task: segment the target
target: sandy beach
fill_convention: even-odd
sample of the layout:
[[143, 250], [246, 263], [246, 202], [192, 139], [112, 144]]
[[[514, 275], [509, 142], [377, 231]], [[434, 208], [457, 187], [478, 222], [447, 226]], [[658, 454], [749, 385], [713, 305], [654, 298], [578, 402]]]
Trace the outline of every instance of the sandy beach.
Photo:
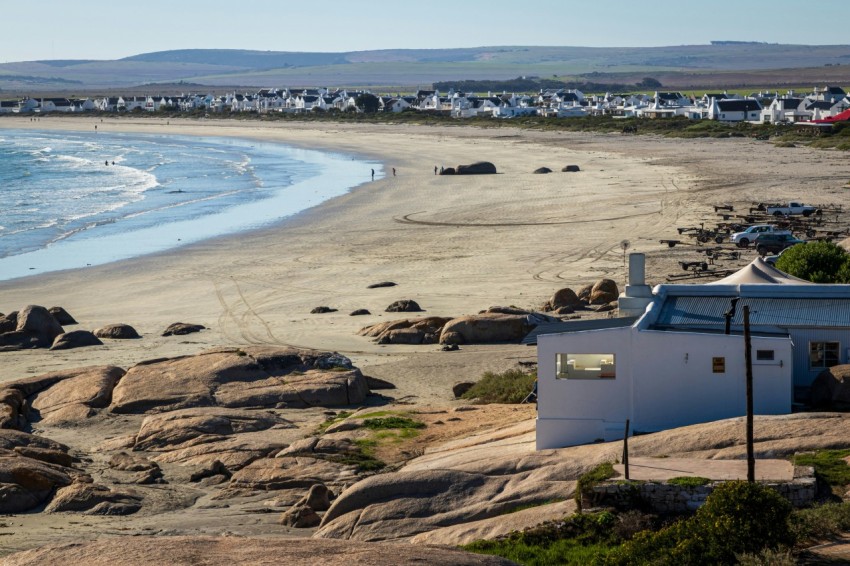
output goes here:
[[[393, 300], [415, 299], [430, 316], [460, 316], [501, 304], [538, 309], [558, 288], [577, 288], [605, 277], [624, 282], [622, 240], [647, 256], [647, 280], [653, 285], [682, 270], [677, 262], [702, 259], [693, 246], [666, 247], [658, 239], [679, 237], [676, 228], [717, 220], [713, 205], [729, 203], [742, 210], [755, 201], [801, 200], [850, 206], [850, 166], [845, 153], [781, 147], [749, 139], [674, 140], [642, 136], [549, 133], [507, 128], [432, 127], [242, 122], [235, 121], [131, 119], [45, 118], [35, 124], [26, 119], [3, 119], [2, 127], [88, 131], [97, 123], [99, 131], [240, 137], [367, 157], [384, 163], [386, 177], [372, 183], [367, 169], [349, 193], [262, 230], [209, 240], [163, 253], [100, 266], [0, 282], [0, 313], [32, 304], [64, 306], [86, 330], [113, 323], [130, 323], [144, 336], [141, 340], [110, 341], [103, 346], [60, 351], [36, 350], [0, 353], [0, 381], [11, 381], [62, 369], [111, 364], [127, 368], [143, 360], [193, 354], [216, 346], [287, 345], [344, 353], [366, 374], [395, 383], [392, 399], [426, 413], [458, 405], [450, 389], [455, 382], [477, 380], [485, 370], [502, 371], [536, 359], [536, 349], [518, 345], [463, 346], [459, 352], [441, 352], [438, 345], [379, 345], [355, 333], [363, 326], [406, 316], [383, 311]], [[15, 516], [1, 526], [0, 554], [53, 541], [121, 534], [222, 534], [290, 536], [276, 524], [276, 514], [250, 509], [265, 505], [260, 497], [232, 507], [209, 506], [211, 494], [177, 483], [173, 491], [149, 497], [145, 513], [123, 518], [34, 513]], [[468, 412], [454, 426], [438, 427], [422, 444], [434, 445], [496, 425], [532, 421], [533, 406]], [[97, 454], [102, 440], [138, 431], [139, 420], [115, 419], [78, 427], [35, 430], [86, 453]], [[500, 174], [456, 177], [434, 175], [434, 166], [452, 166], [484, 160], [494, 162]], [[182, 337], [160, 337], [163, 328], [176, 321], [203, 324], [208, 330]], [[320, 409], [290, 412], [304, 430], [323, 420]], [[736, 260], [722, 260], [720, 267], [735, 269], [753, 260], [753, 251]], [[329, 314], [309, 314], [322, 304], [339, 310]], [[393, 280], [395, 287], [368, 289], [369, 284]], [[544, 165], [557, 172], [542, 176], [531, 172]], [[560, 173], [567, 164], [580, 165], [580, 173]], [[366, 307], [372, 315], [352, 317], [350, 311]], [[173, 465], [167, 473], [188, 475]]]
[[[460, 316], [501, 304], [536, 309], [562, 286], [576, 288], [604, 277], [624, 282], [622, 239], [630, 242], [629, 250], [647, 253], [647, 280], [652, 285], [681, 270], [676, 261], [701, 258], [689, 247], [666, 248], [658, 240], [678, 236], [675, 228], [717, 220], [712, 205], [728, 203], [744, 208], [754, 201], [792, 199], [850, 205], [845, 184], [850, 177], [850, 165], [842, 153], [775, 146], [750, 139], [678, 140], [639, 136], [549, 133], [507, 128], [428, 127], [325, 124], [291, 124], [205, 120], [106, 119], [64, 118], [4, 119], [3, 127], [87, 131], [97, 122], [100, 131], [238, 137], [364, 156], [385, 163], [386, 178], [370, 183], [367, 170], [351, 192], [266, 229], [209, 240], [163, 253], [106, 265], [0, 282], [0, 313], [32, 304], [64, 306], [86, 329], [117, 322], [132, 324], [145, 339], [61, 352], [31, 351], [3, 354], [4, 381], [57, 369], [107, 363], [127, 366], [144, 359], [195, 353], [210, 346], [256, 344], [291, 345], [344, 352], [369, 373], [393, 380], [422, 403], [448, 399], [446, 391], [454, 381], [477, 378], [485, 369], [499, 370], [535, 355], [533, 350], [517, 346], [472, 347], [447, 355], [427, 346], [379, 346], [355, 334], [363, 326], [398, 317], [383, 309], [397, 299], [415, 299], [430, 316]], [[451, 177], [434, 176], [434, 166], [450, 166], [484, 160], [495, 163], [499, 175]], [[159, 337], [162, 330], [175, 320], [202, 324], [210, 330], [181, 339]], [[339, 311], [315, 316], [309, 310], [324, 304]], [[367, 290], [369, 283], [396, 281], [397, 287]], [[531, 171], [544, 165], [558, 173], [535, 176]], [[579, 164], [580, 173], [559, 173], [566, 164]], [[363, 307], [371, 316], [350, 317], [348, 313]], [[738, 262], [726, 261], [732, 268], [753, 259], [746, 255]]]

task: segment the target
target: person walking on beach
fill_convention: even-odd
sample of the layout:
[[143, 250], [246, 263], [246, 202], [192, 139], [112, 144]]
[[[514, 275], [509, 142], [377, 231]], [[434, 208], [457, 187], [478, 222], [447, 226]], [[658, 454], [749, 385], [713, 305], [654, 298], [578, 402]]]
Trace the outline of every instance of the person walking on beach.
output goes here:
[[392, 168], [393, 175], [395, 178], [396, 174], [396, 169], [394, 168]]
[[435, 177], [438, 173], [438, 168], [436, 165], [434, 168], [434, 171]]
[[375, 173], [374, 169], [371, 169], [371, 175], [372, 181], [374, 181]]

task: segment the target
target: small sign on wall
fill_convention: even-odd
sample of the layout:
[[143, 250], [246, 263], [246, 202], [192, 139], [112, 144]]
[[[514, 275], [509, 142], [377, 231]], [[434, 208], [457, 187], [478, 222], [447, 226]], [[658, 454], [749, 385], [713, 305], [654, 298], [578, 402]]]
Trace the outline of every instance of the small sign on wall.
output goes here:
[[725, 373], [725, 357], [712, 357], [712, 367], [713, 373]]

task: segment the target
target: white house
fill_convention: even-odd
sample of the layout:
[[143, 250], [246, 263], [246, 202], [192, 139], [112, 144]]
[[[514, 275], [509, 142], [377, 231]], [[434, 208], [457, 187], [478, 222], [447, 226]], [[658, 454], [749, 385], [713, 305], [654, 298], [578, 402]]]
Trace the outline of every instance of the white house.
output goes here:
[[[795, 391], [805, 392], [822, 369], [850, 361], [850, 285], [821, 285], [794, 278], [765, 263], [761, 258], [725, 279], [705, 285], [662, 284], [650, 290], [642, 281], [641, 254], [630, 257], [630, 284], [621, 300], [621, 312], [640, 314], [626, 318], [568, 322], [540, 327], [526, 340], [538, 345], [538, 396], [537, 449], [545, 449], [622, 438], [627, 418], [633, 431], [649, 432], [743, 415], [745, 411], [745, 351], [743, 335], [743, 306], [750, 309], [755, 414], [790, 414]], [[724, 330], [729, 319], [729, 334]]]
[[762, 108], [759, 102], [754, 99], [731, 99], [717, 100], [716, 98], [712, 100], [708, 109], [708, 119], [726, 122], [740, 122], [745, 121], [758, 122], [762, 120]]

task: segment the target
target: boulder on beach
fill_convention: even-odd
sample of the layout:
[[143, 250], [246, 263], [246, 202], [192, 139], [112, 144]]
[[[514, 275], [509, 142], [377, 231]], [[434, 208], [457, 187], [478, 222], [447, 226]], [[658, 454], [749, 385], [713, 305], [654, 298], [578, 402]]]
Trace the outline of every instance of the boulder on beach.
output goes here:
[[0, 317], [0, 334], [15, 331], [17, 328], [17, 319], [18, 311], [14, 311]]
[[78, 324], [76, 320], [62, 307], [55, 306], [49, 308], [48, 311], [57, 321], [61, 326], [70, 325], [74, 325]]
[[562, 168], [562, 172], [579, 172], [581, 168], [577, 165], [566, 165], [566, 166]]
[[392, 303], [385, 309], [385, 312], [422, 312], [423, 310], [416, 301], [407, 299], [408, 300], [399, 300]]
[[336, 309], [326, 306], [320, 306], [313, 308], [310, 312], [310, 314], [323, 314], [328, 313], [337, 312], [338, 309]]
[[183, 335], [198, 332], [206, 328], [203, 325], [187, 323], [177, 322], [168, 326], [161, 336]]
[[61, 380], [38, 392], [29, 395], [30, 418], [53, 424], [79, 422], [94, 415], [97, 409], [105, 408], [110, 404], [114, 387], [125, 373], [123, 369], [113, 366], [97, 366], [66, 372], [59, 372], [58, 375], [64, 375]]
[[131, 326], [127, 324], [120, 323], [116, 324], [112, 324], [99, 328], [94, 331], [94, 335], [100, 338], [119, 339], [137, 339], [141, 338], [137, 331]]
[[196, 355], [142, 363], [130, 368], [114, 390], [110, 410], [115, 413], [142, 413], [208, 406], [243, 408], [328, 406], [341, 406], [361, 403], [369, 393], [365, 380], [359, 370], [353, 366], [348, 358], [337, 353], [289, 348], [246, 347], [242, 348], [219, 348]]
[[452, 318], [446, 317], [424, 317], [413, 319], [405, 319], [381, 323], [365, 327], [358, 332], [359, 335], [373, 337], [378, 344], [418, 344], [437, 343], [442, 327]]
[[310, 506], [299, 503], [289, 508], [282, 516], [280, 522], [281, 525], [297, 528], [310, 528], [318, 526], [321, 522], [321, 518]]
[[582, 303], [577, 294], [571, 288], [565, 288], [557, 290], [550, 300], [543, 305], [543, 311], [556, 311], [565, 307], [572, 309], [580, 308]]
[[440, 171], [440, 175], [454, 175], [456, 174], [456, 170], [452, 167], [449, 167], [445, 168]]
[[619, 296], [619, 291], [616, 282], [610, 279], [601, 279], [595, 283], [591, 289], [589, 300], [590, 304], [595, 305], [601, 305], [611, 303], [617, 301]]
[[590, 299], [592, 291], [594, 286], [593, 284], [582, 286], [577, 293], [578, 299], [584, 304], [590, 304]]
[[461, 317], [451, 320], [443, 327], [440, 338], [440, 344], [483, 344], [503, 342], [519, 341], [538, 324], [527, 315], [509, 315], [498, 313], [483, 313], [483, 314]]
[[369, 289], [382, 288], [389, 287], [393, 287], [397, 285], [395, 282], [385, 281], [383, 282], [382, 282], [371, 284], [366, 287]]
[[142, 497], [132, 492], [115, 490], [99, 484], [84, 482], [75, 482], [58, 490], [48, 506], [43, 510], [47, 513], [62, 512], [80, 512], [92, 515], [127, 515], [137, 512], [141, 507]]
[[456, 169], [456, 174], [459, 175], [488, 174], [496, 174], [497, 172], [495, 165], [491, 162], [484, 161], [478, 162], [467, 165], [458, 165]]
[[349, 314], [349, 316], [358, 316], [369, 315], [371, 314], [369, 310], [365, 309], [356, 309]]
[[58, 455], [63, 454], [67, 457], [68, 447], [48, 439], [35, 435], [13, 430], [0, 430], [0, 508], [0, 513], [4, 514], [26, 512], [47, 502], [55, 490], [71, 484], [79, 472], [70, 468], [68, 461], [62, 462]]
[[51, 346], [55, 338], [64, 332], [63, 328], [49, 312], [45, 307], [34, 305], [30, 305], [16, 313], [11, 313], [4, 318], [2, 327], [6, 328], [10, 326], [11, 316], [14, 314], [15, 328], [0, 334], [0, 349], [8, 350], [38, 348], [47, 348]]
[[551, 169], [547, 167], [542, 167], [535, 169], [532, 174], [545, 174], [552, 173]]
[[453, 394], [455, 398], [460, 398], [475, 385], [475, 382], [464, 381], [466, 382], [460, 382], [453, 385], [452, 390]]
[[55, 338], [50, 350], [63, 350], [90, 346], [103, 345], [102, 341], [91, 332], [86, 330], [76, 330], [61, 334]]

